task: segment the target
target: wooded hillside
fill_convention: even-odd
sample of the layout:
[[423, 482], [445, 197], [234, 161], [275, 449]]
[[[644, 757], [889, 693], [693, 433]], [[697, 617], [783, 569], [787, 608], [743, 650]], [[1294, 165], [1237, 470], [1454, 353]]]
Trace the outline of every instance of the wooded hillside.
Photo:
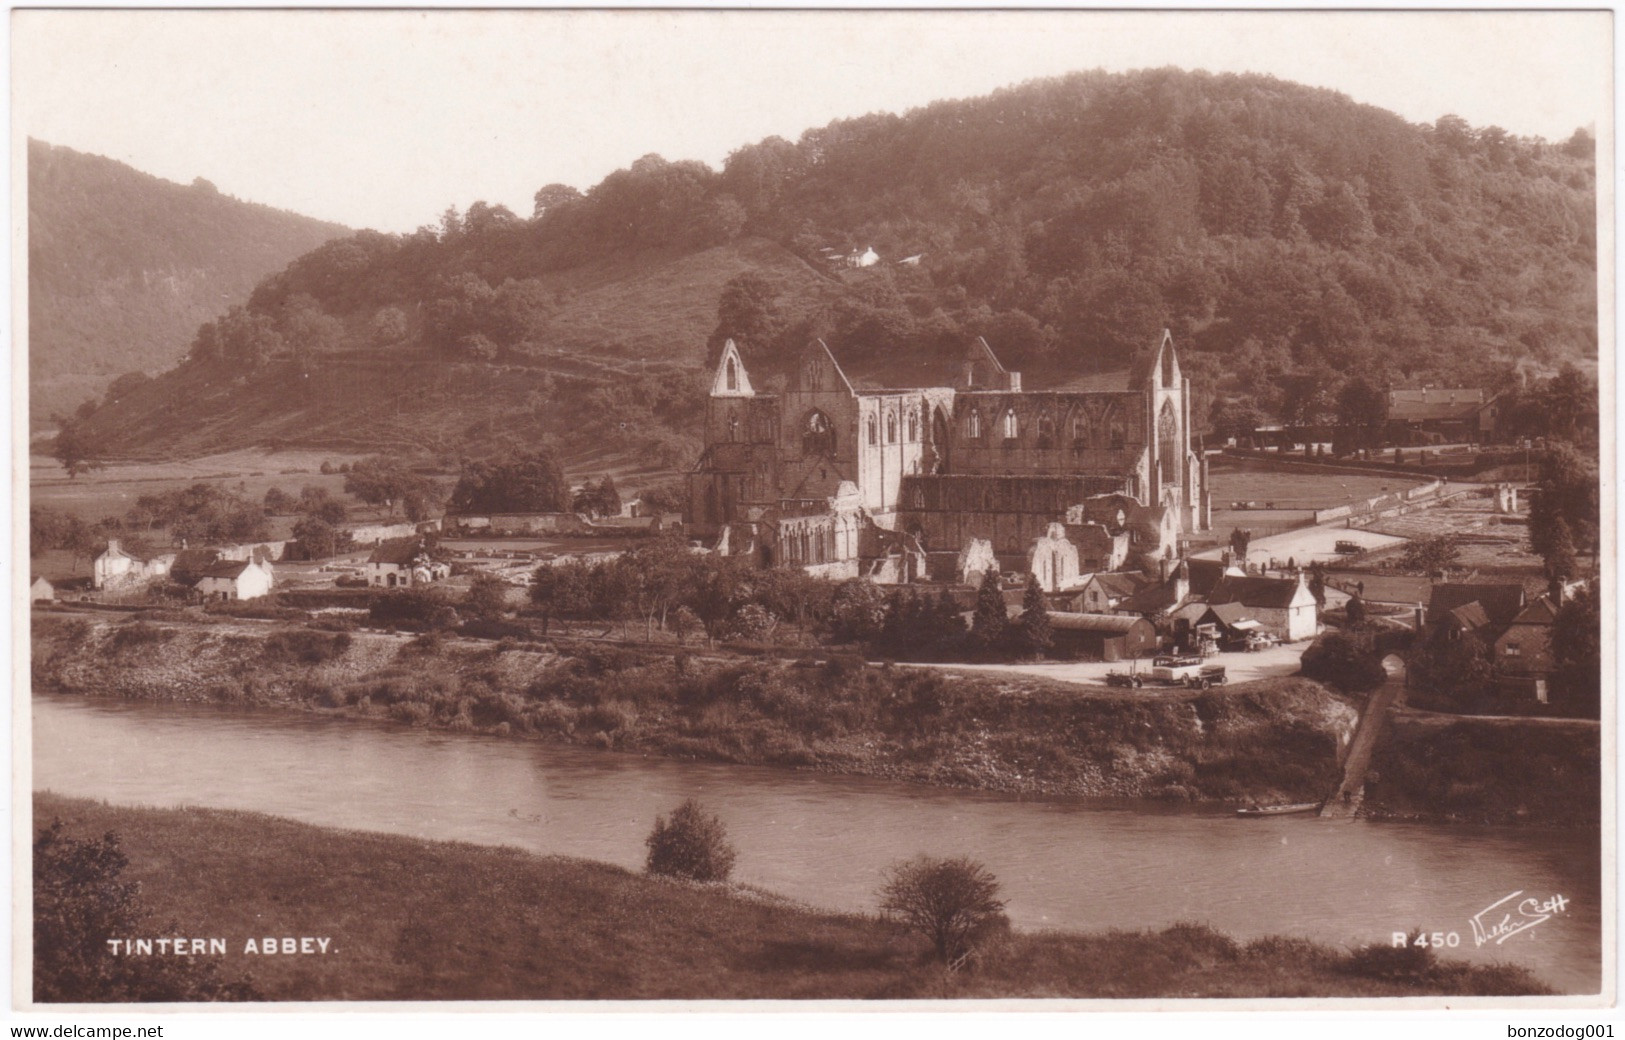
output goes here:
[[71, 411], [89, 397], [100, 397], [114, 378], [133, 371], [153, 375], [180, 362], [199, 324], [247, 295], [260, 279], [323, 242], [349, 232], [344, 227], [227, 197], [201, 178], [188, 187], [147, 175], [113, 160], [30, 139], [28, 144], [29, 332], [31, 408], [34, 426], [48, 425], [53, 413]]
[[[559, 184], [542, 187], [529, 217], [480, 202], [407, 236], [363, 232], [316, 249], [260, 283], [247, 302], [200, 329], [185, 386], [221, 365], [233, 373], [320, 369], [326, 355], [349, 352], [430, 362], [534, 368], [607, 361], [693, 365], [732, 335], [766, 387], [810, 338], [823, 337], [851, 370], [903, 383], [939, 382], [969, 337], [982, 334], [1035, 388], [1127, 365], [1169, 326], [1203, 401], [1258, 408], [1287, 421], [1311, 421], [1334, 409], [1344, 383], [1357, 376], [1369, 385], [1510, 385], [1519, 366], [1553, 371], [1566, 360], [1594, 367], [1597, 350], [1594, 142], [1583, 130], [1561, 143], [1519, 138], [1448, 115], [1422, 126], [1331, 92], [1259, 77], [1158, 70], [1122, 75], [1087, 72], [895, 115], [875, 114], [739, 148], [721, 169], [647, 155], [583, 193]], [[509, 434], [640, 450], [660, 425], [695, 421], [699, 381], [650, 395], [609, 375], [588, 415], [538, 398], [522, 412], [484, 400], [462, 402], [472, 416]], [[184, 418], [186, 401], [159, 392], [141, 421], [114, 405], [90, 424], [106, 433], [143, 427]], [[881, 261], [855, 268], [830, 258], [872, 247]], [[673, 264], [702, 265], [705, 276], [648, 278]], [[695, 332], [694, 308], [716, 316], [705, 345]], [[692, 446], [692, 425], [669, 431]], [[233, 444], [254, 431], [221, 429]]]

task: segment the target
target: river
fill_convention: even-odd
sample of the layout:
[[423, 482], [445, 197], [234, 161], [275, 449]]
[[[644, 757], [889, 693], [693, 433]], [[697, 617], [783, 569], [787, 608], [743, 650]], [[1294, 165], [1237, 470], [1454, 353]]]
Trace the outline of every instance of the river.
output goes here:
[[[972, 855], [999, 877], [1016, 927], [1088, 930], [1159, 927], [1179, 921], [1201, 921], [1240, 938], [1289, 933], [1348, 948], [1415, 927], [1459, 936], [1454, 957], [1524, 964], [1565, 992], [1596, 992], [1601, 985], [1600, 841], [1596, 833], [1322, 820], [1309, 815], [1245, 820], [1226, 813], [981, 793], [799, 771], [678, 761], [369, 722], [241, 709], [36, 695], [33, 699], [33, 788], [120, 804], [248, 809], [320, 825], [525, 848], [640, 868], [653, 818], [692, 795], [721, 817], [739, 853], [735, 878], [818, 906], [869, 911], [886, 865], [917, 853]], [[1565, 896], [1566, 911], [1499, 944], [1475, 945], [1470, 917], [1520, 889], [1527, 896]]]

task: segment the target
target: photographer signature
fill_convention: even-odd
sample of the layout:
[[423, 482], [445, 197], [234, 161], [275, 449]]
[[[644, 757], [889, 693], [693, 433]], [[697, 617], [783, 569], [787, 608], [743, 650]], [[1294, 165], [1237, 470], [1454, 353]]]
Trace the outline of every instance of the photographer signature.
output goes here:
[[1511, 937], [1534, 927], [1567, 910], [1570, 901], [1560, 894], [1544, 900], [1532, 897], [1523, 898], [1523, 890], [1518, 890], [1499, 900], [1470, 918], [1475, 944], [1480, 947], [1488, 943], [1502, 944]]

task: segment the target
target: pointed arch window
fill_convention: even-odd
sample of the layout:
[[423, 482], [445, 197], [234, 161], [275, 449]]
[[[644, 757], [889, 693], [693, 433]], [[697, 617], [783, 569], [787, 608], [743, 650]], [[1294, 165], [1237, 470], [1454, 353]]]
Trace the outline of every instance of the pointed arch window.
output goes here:
[[965, 425], [966, 437], [973, 440], [980, 439], [982, 435], [979, 411], [973, 408], [966, 415]]
[[735, 442], [739, 440], [739, 433], [740, 423], [737, 415], [730, 415], [728, 421], [728, 441]]
[[807, 416], [803, 424], [802, 447], [804, 455], [832, 455], [836, 448], [836, 438], [833, 425], [825, 414], [817, 410], [812, 410]]
[[737, 363], [731, 356], [728, 360], [726, 367], [725, 385], [727, 390], [735, 392], [738, 388], [738, 382]]
[[1078, 448], [1087, 448], [1090, 444], [1090, 423], [1087, 415], [1081, 412], [1076, 412], [1071, 418], [1071, 436], [1074, 446]]
[[917, 412], [909, 411], [907, 418], [907, 438], [908, 442], [913, 443], [919, 441], [919, 417]]
[[1006, 409], [1003, 420], [1003, 431], [1005, 440], [1014, 440], [1019, 438], [1019, 422], [1014, 407]]
[[898, 426], [896, 414], [888, 414], [886, 419], [887, 443], [892, 444], [897, 442]]
[[867, 438], [868, 445], [876, 445], [878, 442], [878, 425], [876, 420], [872, 415], [866, 420]]
[[1038, 418], [1037, 437], [1037, 443], [1039, 448], [1050, 448], [1054, 446], [1055, 434], [1055, 424], [1053, 418], [1048, 415], [1043, 415]]

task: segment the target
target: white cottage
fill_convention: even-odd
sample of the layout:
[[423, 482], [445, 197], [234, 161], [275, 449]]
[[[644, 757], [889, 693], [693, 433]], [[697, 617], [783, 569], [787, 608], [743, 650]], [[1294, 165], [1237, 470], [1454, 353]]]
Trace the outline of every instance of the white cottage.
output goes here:
[[434, 560], [423, 543], [417, 539], [382, 543], [369, 557], [365, 568], [368, 586], [392, 588], [431, 583], [450, 576], [450, 566]]
[[148, 559], [129, 553], [123, 549], [119, 540], [110, 538], [105, 549], [92, 560], [92, 580], [94, 589], [114, 587], [131, 582], [166, 576], [174, 558], [172, 554], [159, 556]]
[[1229, 603], [1238, 603], [1249, 609], [1249, 613], [1264, 629], [1287, 643], [1313, 638], [1318, 632], [1318, 607], [1302, 571], [1296, 578], [1240, 577], [1225, 575], [1208, 595], [1208, 604], [1214, 606]]
[[206, 600], [238, 601], [259, 598], [270, 593], [273, 583], [273, 577], [268, 566], [251, 560], [240, 561], [221, 560], [204, 569], [192, 587]]

